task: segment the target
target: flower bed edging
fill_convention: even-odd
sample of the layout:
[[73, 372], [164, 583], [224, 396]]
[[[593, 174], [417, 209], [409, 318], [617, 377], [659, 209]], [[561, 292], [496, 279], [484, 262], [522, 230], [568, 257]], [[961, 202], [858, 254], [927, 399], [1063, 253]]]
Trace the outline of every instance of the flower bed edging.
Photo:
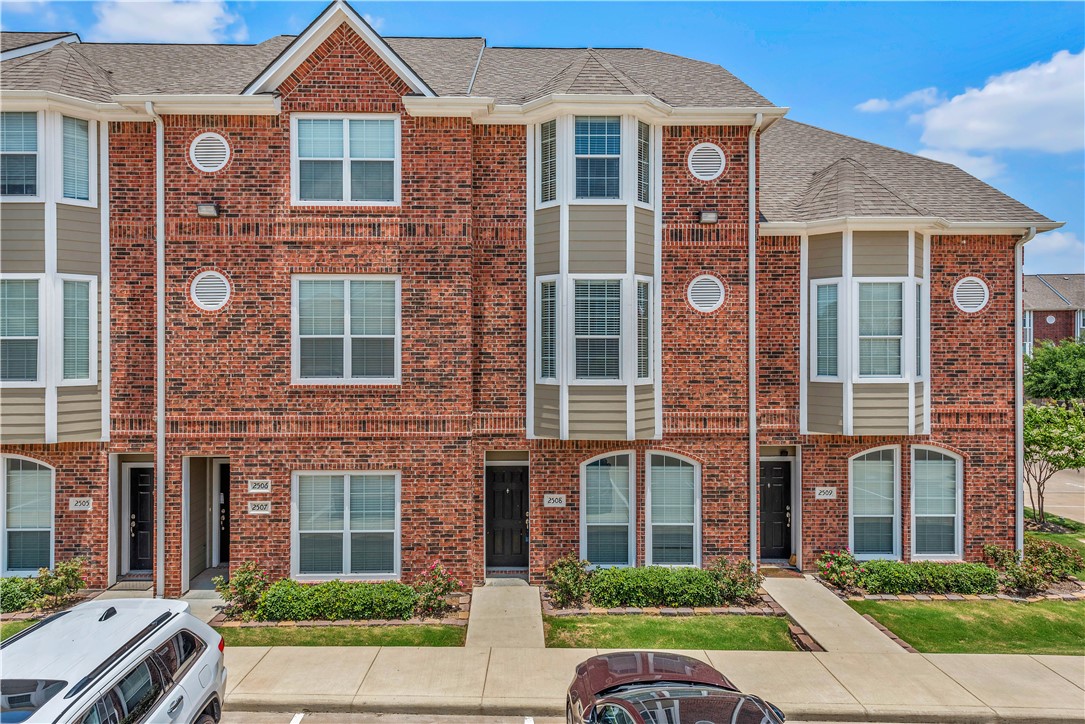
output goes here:
[[45, 609], [26, 609], [18, 611], [0, 613], [0, 622], [37, 621], [64, 610], [94, 598], [103, 593], [103, 589], [83, 589], [72, 594], [60, 605], [55, 608]]

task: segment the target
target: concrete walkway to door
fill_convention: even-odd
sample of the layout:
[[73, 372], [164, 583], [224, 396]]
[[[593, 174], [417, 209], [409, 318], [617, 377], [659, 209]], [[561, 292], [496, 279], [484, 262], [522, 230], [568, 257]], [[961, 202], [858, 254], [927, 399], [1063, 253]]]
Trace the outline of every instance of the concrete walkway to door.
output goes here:
[[544, 648], [544, 641], [540, 593], [539, 588], [517, 578], [492, 578], [486, 580], [485, 586], [473, 588], [466, 643], [467, 648]]
[[796, 578], [765, 578], [761, 586], [829, 653], [839, 653], [905, 655], [906, 650], [890, 639], [819, 582], [805, 576]]

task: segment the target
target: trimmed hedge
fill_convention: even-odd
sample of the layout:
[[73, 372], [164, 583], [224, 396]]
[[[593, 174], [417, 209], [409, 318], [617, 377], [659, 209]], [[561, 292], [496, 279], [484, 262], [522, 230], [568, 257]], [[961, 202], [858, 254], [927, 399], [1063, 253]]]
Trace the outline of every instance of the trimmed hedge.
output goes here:
[[0, 579], [0, 611], [7, 612], [19, 611], [28, 607], [43, 596], [42, 588], [35, 578], [25, 577], [9, 577]]
[[290, 579], [282, 579], [271, 585], [263, 595], [256, 609], [256, 619], [266, 621], [407, 619], [413, 615], [419, 595], [411, 586], [396, 582], [368, 583], [333, 580], [317, 584], [302, 584]]
[[953, 594], [995, 594], [998, 590], [998, 572], [985, 565], [978, 563], [942, 563], [927, 561], [908, 562], [890, 561], [871, 561], [863, 564], [859, 577], [861, 586], [872, 594], [911, 594], [916, 593]]
[[705, 569], [661, 566], [605, 568], [589, 571], [586, 563], [567, 556], [549, 567], [550, 579], [547, 585], [553, 599], [558, 606], [576, 605], [586, 598], [592, 605], [604, 608], [631, 607], [711, 607], [756, 600], [761, 577], [742, 562], [732, 564], [722, 560]]

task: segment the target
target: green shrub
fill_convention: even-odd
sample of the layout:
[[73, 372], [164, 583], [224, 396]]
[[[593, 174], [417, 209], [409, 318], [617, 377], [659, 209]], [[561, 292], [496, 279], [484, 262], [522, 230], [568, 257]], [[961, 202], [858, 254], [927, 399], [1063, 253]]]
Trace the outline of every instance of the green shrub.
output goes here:
[[1025, 541], [1024, 552], [1025, 561], [1037, 565], [1048, 580], [1065, 580], [1073, 575], [1075, 571], [1085, 568], [1085, 560], [1080, 552], [1066, 545], [1052, 541], [1027, 537]]
[[0, 578], [0, 611], [7, 612], [15, 612], [29, 607], [43, 595], [40, 585], [35, 578], [13, 577]]
[[572, 553], [551, 563], [547, 570], [547, 578], [546, 587], [553, 602], [560, 608], [582, 605], [588, 594], [588, 562], [580, 560]]
[[863, 567], [848, 550], [843, 550], [838, 552], [828, 551], [823, 552], [816, 562], [819, 575], [823, 580], [835, 587], [845, 591], [855, 590], [859, 587], [863, 571]]
[[870, 594], [905, 594], [922, 593], [945, 594], [990, 594], [998, 591], [998, 573], [986, 565], [978, 563], [942, 563], [930, 561], [904, 562], [879, 560], [866, 563], [860, 576], [860, 585]]
[[226, 604], [225, 614], [233, 616], [251, 617], [271, 583], [265, 571], [252, 561], [246, 561], [235, 568], [228, 581], [223, 575], [211, 579], [216, 591]]
[[722, 601], [721, 588], [714, 573], [709, 570], [693, 568], [670, 568], [658, 566], [635, 568], [610, 568], [594, 571], [588, 580], [588, 589], [592, 604], [603, 608], [626, 607], [649, 607], [666, 606], [699, 607], [719, 605]]
[[350, 583], [336, 580], [315, 584], [302, 584], [290, 579], [283, 579], [271, 585], [264, 594], [256, 610], [256, 619], [266, 621], [404, 619], [412, 617], [419, 595], [408, 585], [396, 582], [368, 583]]
[[875, 560], [866, 563], [863, 567], [863, 571], [859, 578], [859, 583], [869, 594], [902, 594], [919, 592], [921, 579], [916, 568], [912, 565], [897, 561]]
[[418, 615], [422, 617], [439, 617], [451, 608], [446, 598], [451, 594], [462, 589], [462, 584], [449, 573], [440, 563], [435, 561], [414, 582], [413, 587], [418, 595], [416, 607]]
[[708, 569], [719, 589], [718, 604], [727, 604], [743, 602], [755, 602], [759, 600], [758, 590], [764, 577], [755, 571], [750, 561], [744, 558], [738, 560], [733, 563], [724, 558], [719, 558]]
[[1007, 549], [992, 545], [985, 545], [983, 549], [985, 556], [997, 570], [1005, 570], [1018, 564], [1018, 553], [1011, 549]]
[[86, 587], [83, 575], [84, 560], [80, 558], [74, 558], [67, 561], [57, 562], [54, 569], [40, 568], [36, 580], [42, 596], [52, 596], [52, 606], [58, 606], [70, 595]]
[[309, 597], [313, 586], [303, 585], [291, 579], [283, 579], [274, 583], [265, 591], [258, 604], [255, 615], [258, 620], [268, 621], [287, 620], [308, 620], [313, 618]]
[[1041, 592], [1047, 588], [1050, 582], [1041, 567], [1037, 564], [1026, 561], [1020, 564], [1011, 565], [1003, 572], [1002, 583], [1005, 588], [1023, 595], [1029, 595]]

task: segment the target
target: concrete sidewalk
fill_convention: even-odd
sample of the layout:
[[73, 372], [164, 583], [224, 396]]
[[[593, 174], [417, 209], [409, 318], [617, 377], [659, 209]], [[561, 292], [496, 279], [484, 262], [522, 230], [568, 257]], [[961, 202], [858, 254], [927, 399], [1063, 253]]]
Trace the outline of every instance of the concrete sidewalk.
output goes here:
[[516, 648], [523, 649], [544, 647], [540, 592], [539, 588], [517, 578], [487, 578], [485, 586], [473, 588], [466, 641], [467, 648]]
[[[710, 662], [744, 690], [761, 696], [779, 706], [791, 720], [894, 722], [1081, 722], [1085, 717], [1085, 657], [984, 655], [882, 655], [878, 654], [697, 651], [680, 652]], [[598, 652], [594, 649], [355, 647], [227, 647], [226, 658], [229, 674], [225, 707], [231, 711], [341, 711], [429, 714], [563, 716], [565, 693], [578, 663]]]

